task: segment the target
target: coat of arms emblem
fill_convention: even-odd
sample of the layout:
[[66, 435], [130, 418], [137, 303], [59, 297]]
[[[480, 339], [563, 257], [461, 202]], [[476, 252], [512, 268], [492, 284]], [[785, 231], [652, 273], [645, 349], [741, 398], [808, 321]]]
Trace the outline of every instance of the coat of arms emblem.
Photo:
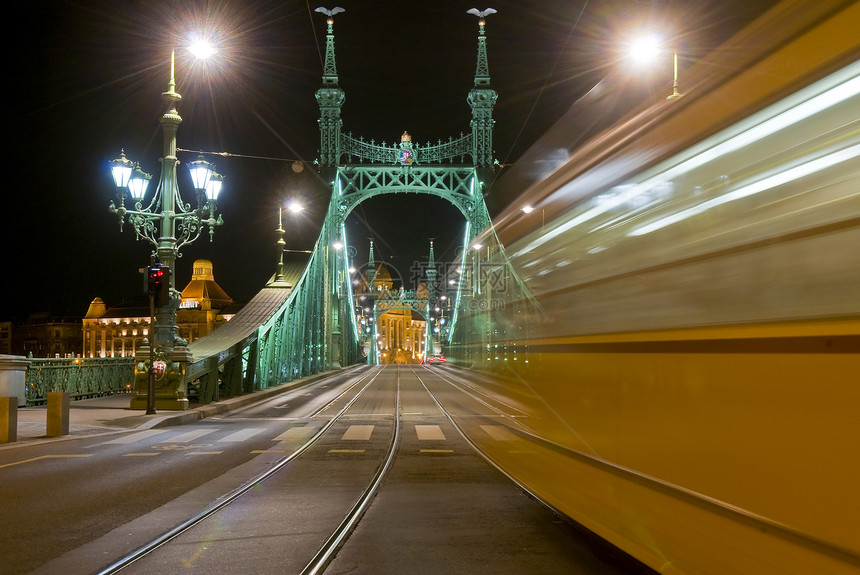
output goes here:
[[152, 365], [153, 372], [156, 380], [160, 380], [164, 377], [166, 370], [166, 362], [162, 361], [155, 361]]

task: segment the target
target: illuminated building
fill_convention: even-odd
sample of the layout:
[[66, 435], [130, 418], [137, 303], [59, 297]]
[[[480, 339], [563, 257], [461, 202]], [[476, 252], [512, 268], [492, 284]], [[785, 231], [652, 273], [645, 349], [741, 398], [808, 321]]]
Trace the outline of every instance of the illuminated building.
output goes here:
[[[377, 347], [381, 363], [420, 363], [424, 355], [426, 327], [426, 322], [420, 314], [410, 309], [391, 309], [381, 314], [377, 320]], [[402, 288], [395, 289], [393, 280], [387, 266], [379, 262], [376, 266], [373, 295], [375, 299], [396, 299]], [[365, 278], [361, 278], [355, 301], [364, 302], [371, 291]], [[360, 309], [359, 320], [366, 319]], [[424, 291], [424, 297], [426, 297], [426, 286], [422, 286]]]
[[[151, 319], [149, 307], [143, 303], [121, 304], [108, 308], [101, 298], [96, 297], [92, 302], [83, 321], [83, 343], [84, 357], [107, 357], [134, 356], [136, 350], [143, 345], [143, 339], [148, 337]], [[178, 334], [189, 343], [204, 336], [231, 319], [240, 306], [235, 305], [233, 301], [215, 281], [212, 263], [207, 260], [196, 260], [193, 265], [192, 279], [182, 292], [182, 299], [177, 314]]]

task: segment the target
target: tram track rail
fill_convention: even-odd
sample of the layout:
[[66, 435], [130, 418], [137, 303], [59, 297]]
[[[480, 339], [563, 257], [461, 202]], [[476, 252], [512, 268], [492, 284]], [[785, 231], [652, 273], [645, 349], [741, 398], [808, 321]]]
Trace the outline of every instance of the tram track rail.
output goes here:
[[[96, 575], [109, 575], [118, 573], [144, 558], [212, 516], [223, 510], [242, 496], [281, 471], [317, 443], [333, 425], [342, 418], [362, 395], [372, 385], [383, 370], [377, 369], [362, 376], [324, 406], [313, 413], [310, 418], [317, 417], [357, 387], [362, 386], [358, 392], [311, 437], [294, 451], [280, 459], [269, 469], [253, 477], [237, 488], [227, 494], [202, 511], [98, 571]], [[395, 409], [395, 419], [394, 432], [385, 461], [359, 499], [302, 573], [321, 573], [355, 526], [381, 484], [394, 459], [399, 438], [399, 414], [400, 410], [398, 373], [398, 391]]]
[[[473, 451], [532, 498], [565, 520], [570, 521], [563, 513], [540, 497], [536, 492], [525, 485], [496, 461], [469, 436], [450, 411], [445, 408], [436, 395], [429, 388], [426, 383], [417, 372], [413, 369], [415, 376], [436, 405]], [[522, 424], [508, 414], [481, 399], [474, 393], [467, 391], [451, 379], [437, 373], [436, 375], [444, 382], [452, 386], [481, 404], [501, 415], [504, 419], [512, 422], [515, 426], [510, 430], [532, 439], [540, 438]], [[498, 402], [504, 405], [519, 410], [502, 402]]]
[[400, 442], [401, 430], [400, 372], [398, 369], [397, 374], [397, 387], [395, 403], [395, 415], [392, 436], [387, 455], [368, 486], [344, 519], [318, 552], [301, 573], [305, 575], [316, 575], [322, 572], [345, 542], [368, 508], [390, 470], [395, 459]]

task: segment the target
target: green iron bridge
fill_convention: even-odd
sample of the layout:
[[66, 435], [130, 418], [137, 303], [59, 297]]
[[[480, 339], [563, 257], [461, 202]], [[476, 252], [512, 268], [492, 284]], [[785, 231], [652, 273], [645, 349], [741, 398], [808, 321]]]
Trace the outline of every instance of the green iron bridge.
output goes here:
[[[308, 259], [284, 263], [283, 254], [275, 276], [228, 324], [190, 345], [191, 359], [186, 368], [185, 382], [195, 390], [201, 403], [268, 387], [358, 362], [377, 363], [376, 328], [380, 314], [400, 308], [416, 312], [426, 319], [425, 353], [433, 353], [434, 335], [429, 317], [437, 296], [438, 284], [432, 245], [425, 280], [427, 291], [397, 293], [390, 297], [374, 291], [376, 269], [371, 246], [366, 278], [371, 289], [372, 328], [368, 334], [357, 324], [347, 250], [337, 248], [348, 245], [345, 224], [348, 215], [362, 202], [380, 194], [414, 193], [430, 195], [448, 201], [462, 213], [465, 222], [464, 247], [491, 224], [484, 198], [484, 178], [492, 172], [496, 163], [493, 156], [493, 109], [498, 95], [490, 86], [484, 18], [478, 22], [476, 78], [467, 98], [472, 114], [469, 133], [434, 144], [419, 145], [405, 132], [397, 145], [380, 144], [344, 133], [341, 112], [346, 96], [338, 81], [333, 17], [327, 16], [326, 46], [322, 85], [315, 94], [319, 107], [320, 151], [316, 166], [331, 185], [331, 199], [319, 238]], [[444, 346], [458, 330], [458, 310], [466, 299], [481, 295], [478, 281], [455, 289], [454, 313], [436, 339]], [[462, 268], [468, 267], [466, 248], [458, 257]]]

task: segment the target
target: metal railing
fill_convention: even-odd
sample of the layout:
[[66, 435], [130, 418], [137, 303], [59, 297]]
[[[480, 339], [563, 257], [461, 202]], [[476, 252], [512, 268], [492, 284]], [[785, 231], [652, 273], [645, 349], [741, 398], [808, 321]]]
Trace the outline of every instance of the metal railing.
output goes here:
[[[472, 134], [461, 134], [458, 139], [450, 138], [446, 141], [440, 140], [434, 145], [429, 142], [423, 145], [416, 143], [412, 148], [414, 155], [415, 162], [419, 164], [439, 164], [443, 163], [464, 164], [471, 160], [474, 154]], [[399, 161], [401, 146], [399, 142], [388, 144], [384, 142], [377, 143], [373, 140], [367, 141], [362, 138], [356, 138], [349, 134], [342, 134], [340, 144], [340, 153], [348, 158], [347, 163], [377, 163], [391, 165], [397, 165]]]
[[71, 400], [90, 398], [119, 393], [130, 392], [134, 377], [134, 358], [130, 357], [111, 358], [29, 358], [31, 362], [25, 378], [25, 396], [27, 406], [46, 404], [48, 392], [64, 392], [69, 394]]

